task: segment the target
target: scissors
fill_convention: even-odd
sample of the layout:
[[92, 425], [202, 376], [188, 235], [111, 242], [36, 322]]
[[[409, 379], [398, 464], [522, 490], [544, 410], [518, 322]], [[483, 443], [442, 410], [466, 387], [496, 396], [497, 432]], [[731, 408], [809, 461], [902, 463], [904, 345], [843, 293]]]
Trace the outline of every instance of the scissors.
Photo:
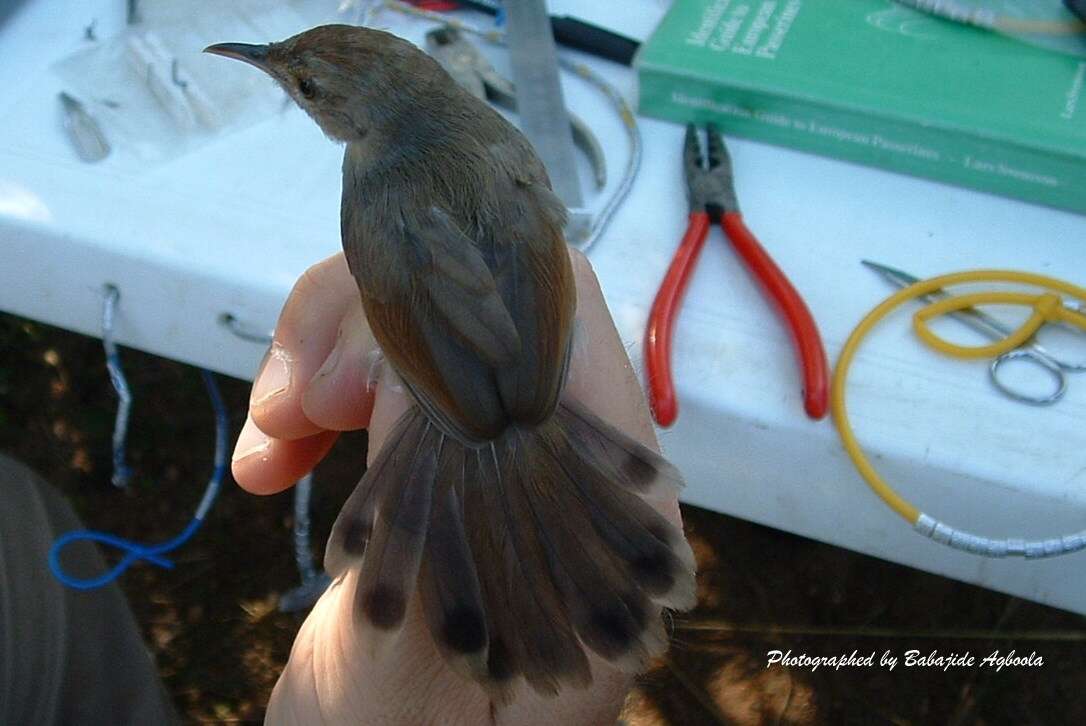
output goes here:
[[666, 427], [675, 421], [678, 408], [672, 381], [670, 359], [671, 337], [684, 293], [712, 224], [719, 224], [737, 252], [777, 306], [792, 335], [802, 371], [804, 406], [809, 417], [818, 420], [826, 414], [828, 407], [829, 385], [828, 363], [818, 328], [807, 306], [792, 284], [746, 226], [740, 213], [734, 187], [731, 161], [722, 136], [713, 124], [707, 125], [707, 159], [703, 158], [695, 124], [687, 124], [683, 158], [689, 205], [688, 227], [657, 293], [650, 313], [645, 342], [645, 358], [650, 407], [657, 424]]
[[[1067, 390], [1067, 373], [1086, 371], [1086, 361], [1077, 363], [1061, 360], [1034, 339], [992, 359], [988, 366], [990, 381], [1000, 393], [1016, 401], [1037, 406], [1051, 405], [1059, 401]], [[1009, 361], [1024, 361], [1039, 368], [1049, 375], [1054, 385], [1052, 392], [1045, 395], [1032, 395], [1018, 389], [1000, 377], [1000, 371]], [[955, 319], [992, 340], [1001, 340], [1013, 333], [1012, 329], [997, 319], [976, 308], [971, 307], [948, 313]], [[863, 264], [877, 273], [896, 287], [903, 288], [916, 283], [919, 279], [900, 270], [863, 259]], [[916, 298], [927, 302], [952, 297], [949, 293], [940, 290]], [[1084, 306], [1079, 305], [1079, 311], [1085, 313]]]

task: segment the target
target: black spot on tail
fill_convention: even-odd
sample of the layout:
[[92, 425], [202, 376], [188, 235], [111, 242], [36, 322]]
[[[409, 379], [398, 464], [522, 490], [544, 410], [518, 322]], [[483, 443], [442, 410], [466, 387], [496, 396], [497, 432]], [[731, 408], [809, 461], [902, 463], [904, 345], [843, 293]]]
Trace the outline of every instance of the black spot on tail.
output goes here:
[[370, 523], [359, 518], [355, 518], [347, 522], [343, 538], [342, 546], [345, 553], [354, 556], [359, 556], [363, 554], [367, 543], [371, 533]]
[[675, 569], [673, 558], [668, 550], [660, 546], [639, 553], [637, 557], [630, 563], [637, 581], [647, 593], [654, 595], [668, 593], [675, 584]]
[[387, 630], [395, 628], [402, 623], [405, 613], [406, 603], [403, 594], [385, 586], [379, 585], [362, 596], [362, 610], [368, 621], [378, 628]]
[[645, 628], [646, 622], [646, 610], [637, 595], [620, 600], [616, 600], [605, 607], [593, 611], [591, 615], [591, 626], [601, 640], [602, 651], [599, 653], [605, 657], [616, 657], [628, 652]]
[[478, 611], [461, 606], [448, 613], [445, 620], [442, 635], [444, 642], [453, 650], [460, 653], [471, 653], [480, 651], [486, 644], [486, 631], [482, 616]]

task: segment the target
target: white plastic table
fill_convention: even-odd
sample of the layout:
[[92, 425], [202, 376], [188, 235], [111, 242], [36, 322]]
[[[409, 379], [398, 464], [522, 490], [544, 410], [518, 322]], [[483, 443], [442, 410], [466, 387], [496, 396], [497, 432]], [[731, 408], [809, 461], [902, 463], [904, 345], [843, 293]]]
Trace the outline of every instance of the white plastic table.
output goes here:
[[[218, 321], [226, 313], [260, 330], [270, 330], [291, 284], [306, 267], [338, 250], [339, 149], [299, 112], [292, 109], [164, 165], [146, 168], [120, 151], [96, 166], [78, 162], [61, 128], [56, 95], [62, 85], [48, 67], [78, 44], [84, 26], [97, 17], [100, 36], [119, 26], [122, 3], [30, 0], [0, 31], [0, 309], [76, 331], [99, 335], [104, 283], [120, 287], [119, 343], [243, 378], [252, 377], [264, 347], [238, 338]], [[914, 533], [867, 489], [845, 456], [830, 420], [812, 422], [803, 416], [794, 357], [788, 336], [718, 229], [713, 231], [691, 285], [676, 334], [674, 362], [681, 409], [675, 428], [661, 433], [662, 445], [687, 476], [686, 501], [841, 546], [1086, 614], [1086, 553], [1040, 561], [992, 560], [948, 549]], [[730, 140], [739, 195], [747, 222], [801, 291], [821, 326], [831, 362], [858, 319], [891, 291], [858, 262], [867, 257], [925, 276], [978, 267], [1025, 269], [1086, 284], [1086, 217], [741, 140]], [[982, 364], [944, 360], [921, 348], [901, 315], [878, 330], [855, 363], [849, 402], [857, 433], [886, 476], [917, 506], [951, 524], [989, 536], [1047, 537], [1086, 529], [1086, 375], [1079, 376], [1060, 405], [1039, 409], [1010, 402], [992, 392]], [[644, 118], [645, 162], [629, 199], [590, 256], [621, 334], [638, 365], [648, 308], [687, 221], [679, 157], [682, 128]], [[606, 103], [582, 81], [566, 78], [567, 102], [594, 126], [608, 155], [613, 185], [626, 158], [625, 136]], [[641, 0], [636, 12], [609, 13], [609, 5], [551, 1], [552, 12], [568, 12], [644, 39], [667, 7], [663, 1]], [[600, 61], [591, 63], [633, 99], [637, 86], [632, 71]], [[382, 24], [419, 42], [427, 25], [385, 14]]]

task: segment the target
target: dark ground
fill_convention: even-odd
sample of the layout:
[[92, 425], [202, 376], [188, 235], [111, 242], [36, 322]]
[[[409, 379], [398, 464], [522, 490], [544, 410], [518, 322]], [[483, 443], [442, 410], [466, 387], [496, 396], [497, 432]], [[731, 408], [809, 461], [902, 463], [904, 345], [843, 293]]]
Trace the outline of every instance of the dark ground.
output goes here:
[[[1086, 619], [692, 507], [683, 511], [699, 565], [699, 607], [674, 619], [675, 645], [628, 701], [626, 719], [631, 726], [776, 723], [791, 724], [1081, 724], [1086, 723]], [[0, 314], [0, 450], [25, 461], [66, 493], [88, 526], [150, 543], [170, 538], [188, 522], [210, 474], [213, 421], [197, 370], [128, 349], [121, 352], [135, 397], [128, 452], [137, 477], [127, 492], [110, 486], [110, 441], [115, 405], [99, 341]], [[245, 494], [228, 480], [203, 530], [176, 554], [173, 572], [138, 564], [120, 580], [179, 709], [192, 722], [257, 721], [301, 619], [276, 610], [277, 595], [297, 584], [291, 539], [292, 499], [289, 493], [264, 499]], [[975, 654], [977, 661], [995, 650], [1043, 657], [1041, 667], [922, 667], [821, 669], [765, 667], [768, 650], [816, 655], [890, 653], [903, 660], [905, 651]], [[345, 436], [315, 477], [313, 541], [319, 551], [338, 508], [361, 474], [366, 443], [364, 433]], [[219, 376], [235, 436], [244, 417], [249, 384]]]

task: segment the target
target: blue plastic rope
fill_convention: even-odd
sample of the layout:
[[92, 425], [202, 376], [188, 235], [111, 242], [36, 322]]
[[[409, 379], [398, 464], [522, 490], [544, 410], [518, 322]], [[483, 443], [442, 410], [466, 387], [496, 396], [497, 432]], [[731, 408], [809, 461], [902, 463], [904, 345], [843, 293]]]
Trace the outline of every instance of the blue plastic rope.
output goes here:
[[[65, 533], [54, 542], [49, 554], [49, 566], [55, 577], [64, 584], [75, 589], [87, 590], [96, 588], [113, 581], [137, 561], [144, 560], [167, 569], [173, 569], [174, 563], [169, 559], [161, 556], [182, 546], [194, 535], [203, 522], [220, 489], [227, 467], [226, 455], [228, 436], [228, 422], [226, 410], [217, 385], [211, 373], [201, 369], [202, 376], [215, 414], [216, 425], [214, 470], [193, 518], [181, 533], [168, 541], [155, 545], [146, 545], [108, 533], [92, 530], [81, 530]], [[69, 544], [81, 540], [88, 540], [115, 547], [125, 552], [124, 556], [114, 567], [98, 577], [85, 579], [74, 577], [65, 572], [60, 561], [60, 551]]]

